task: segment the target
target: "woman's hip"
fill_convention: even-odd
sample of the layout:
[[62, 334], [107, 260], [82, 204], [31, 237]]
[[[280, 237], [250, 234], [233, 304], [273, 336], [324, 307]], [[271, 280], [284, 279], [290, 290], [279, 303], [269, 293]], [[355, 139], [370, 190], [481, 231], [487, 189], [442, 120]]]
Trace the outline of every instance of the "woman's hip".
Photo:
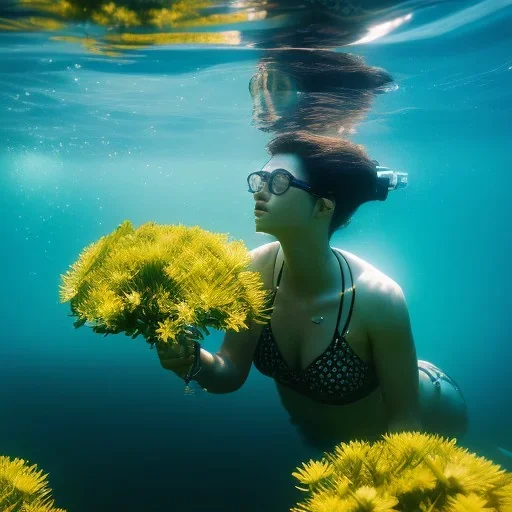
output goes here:
[[418, 365], [420, 388], [420, 405], [423, 427], [426, 432], [439, 434], [446, 437], [459, 439], [464, 436], [468, 428], [468, 411], [465, 399], [457, 383], [440, 368], [426, 361], [418, 360]]

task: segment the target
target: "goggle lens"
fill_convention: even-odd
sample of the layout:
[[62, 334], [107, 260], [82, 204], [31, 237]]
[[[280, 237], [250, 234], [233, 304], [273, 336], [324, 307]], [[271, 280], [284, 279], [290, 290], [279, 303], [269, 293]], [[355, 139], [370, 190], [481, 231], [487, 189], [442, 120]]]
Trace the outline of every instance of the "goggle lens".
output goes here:
[[[280, 195], [284, 193], [289, 188], [290, 182], [289, 176], [285, 173], [281, 172], [278, 172], [270, 178], [270, 183], [269, 188], [270, 192], [276, 195]], [[264, 179], [258, 174], [254, 174], [249, 177], [249, 182], [250, 192], [255, 193], [261, 191], [263, 187]]]
[[276, 173], [273, 178], [272, 183], [272, 191], [275, 195], [279, 195], [283, 193], [288, 189], [290, 182], [288, 175], [281, 173]]
[[257, 174], [252, 174], [249, 178], [249, 184], [250, 192], [255, 193], [261, 191], [263, 187], [263, 181], [261, 177]]

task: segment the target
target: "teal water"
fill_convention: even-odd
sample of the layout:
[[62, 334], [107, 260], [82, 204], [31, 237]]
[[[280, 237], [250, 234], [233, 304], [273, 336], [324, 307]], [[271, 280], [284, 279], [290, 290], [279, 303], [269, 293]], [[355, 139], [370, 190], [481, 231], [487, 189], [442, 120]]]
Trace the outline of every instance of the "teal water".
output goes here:
[[[0, 345], [0, 454], [27, 459], [47, 471], [57, 505], [71, 511], [277, 511], [286, 510], [303, 497], [290, 474], [300, 463], [318, 454], [305, 445], [280, 406], [272, 381], [252, 370], [244, 387], [232, 394], [183, 396], [183, 382], [160, 366], [157, 356], [143, 341], [119, 335], [102, 338], [85, 327], [74, 331], [68, 308], [57, 301], [60, 277], [85, 246], [116, 228], [125, 218], [134, 222], [183, 223], [230, 234], [252, 248], [272, 239], [254, 231], [253, 198], [247, 191], [245, 177], [268, 160], [263, 146], [271, 137], [251, 126], [251, 99], [246, 87], [259, 58], [257, 49], [163, 48], [132, 51], [118, 58], [94, 56], [74, 44], [52, 41], [40, 33], [0, 34], [0, 170], [3, 285], [0, 303], [4, 321]], [[511, 307], [509, 257], [512, 177], [510, 171], [512, 64], [512, 9], [506, 6], [450, 30], [432, 24], [446, 15], [440, 8], [425, 11], [400, 33], [409, 35], [340, 49], [362, 55], [368, 64], [383, 67], [395, 77], [398, 89], [378, 97], [370, 114], [352, 137], [382, 164], [409, 172], [409, 188], [381, 202], [363, 205], [348, 228], [333, 235], [332, 244], [359, 255], [396, 280], [406, 294], [419, 358], [436, 363], [458, 382], [467, 400], [471, 427], [463, 444], [512, 471], [512, 387], [509, 370], [512, 361], [511, 336], [507, 326]], [[223, 339], [220, 331], [207, 338], [204, 347], [215, 352]], [[409, 32], [415, 27], [431, 27], [428, 32]]]

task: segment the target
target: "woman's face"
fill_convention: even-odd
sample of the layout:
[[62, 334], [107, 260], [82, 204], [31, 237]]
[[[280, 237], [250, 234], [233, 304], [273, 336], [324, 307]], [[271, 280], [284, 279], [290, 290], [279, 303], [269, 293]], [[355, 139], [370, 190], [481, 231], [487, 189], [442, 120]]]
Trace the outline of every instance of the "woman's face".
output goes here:
[[[268, 182], [265, 182], [262, 190], [253, 194], [255, 205], [254, 217], [257, 232], [264, 232], [278, 237], [280, 233], [301, 230], [311, 221], [315, 203], [320, 199], [305, 191], [292, 186], [282, 195], [274, 195], [269, 191]], [[271, 158], [261, 170], [270, 173], [277, 169], [284, 169], [291, 173], [294, 177], [305, 182], [309, 182], [305, 169], [299, 157], [294, 154], [277, 154]]]
[[297, 105], [300, 93], [298, 90], [298, 84], [288, 75], [283, 72], [261, 69], [250, 79], [249, 88], [253, 102], [253, 123], [256, 128], [265, 131], [272, 130], [281, 119], [285, 120], [293, 116]]
[[320, 92], [305, 92], [300, 90], [299, 82], [291, 76], [281, 71], [277, 70], [262, 68], [250, 79], [249, 88], [253, 102], [253, 112], [252, 116], [253, 124], [257, 129], [267, 132], [272, 131], [280, 132], [292, 130], [298, 126], [302, 129], [323, 135], [340, 137], [344, 133], [350, 131], [355, 120], [362, 116], [363, 108], [357, 109], [353, 106], [347, 107], [346, 93]]

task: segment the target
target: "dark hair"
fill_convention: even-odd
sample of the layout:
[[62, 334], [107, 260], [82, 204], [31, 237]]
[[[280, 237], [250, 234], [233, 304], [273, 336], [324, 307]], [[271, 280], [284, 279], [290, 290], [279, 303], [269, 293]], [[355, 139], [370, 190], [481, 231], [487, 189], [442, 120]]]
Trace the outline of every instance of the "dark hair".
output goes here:
[[336, 130], [342, 125], [346, 133], [358, 122], [360, 122], [369, 110], [374, 96], [388, 90], [393, 81], [392, 76], [382, 68], [368, 66], [361, 57], [345, 53], [321, 50], [291, 49], [287, 50], [271, 50], [264, 53], [258, 64], [259, 71], [277, 71], [289, 76], [294, 82], [298, 90], [302, 93], [293, 113], [281, 116], [268, 131], [276, 131], [280, 132], [300, 130], [306, 130], [314, 132], [324, 132], [328, 129]]
[[[256, 48], [295, 48], [334, 49], [343, 47], [360, 39], [368, 34], [368, 30], [380, 16], [386, 16], [384, 8], [386, 4], [391, 5], [390, 0], [364, 2], [341, 0], [305, 0], [299, 4], [291, 0], [282, 0], [278, 2], [269, 2], [264, 6], [268, 14], [267, 20], [280, 15], [290, 16], [291, 24], [274, 28], [256, 31], [251, 40]], [[393, 13], [404, 16], [408, 11], [405, 3], [400, 10], [398, 5], [393, 5]]]
[[308, 177], [309, 182], [315, 192], [324, 197], [330, 197], [336, 201], [336, 205], [329, 229], [329, 239], [337, 229], [347, 225], [354, 214], [361, 204], [376, 199], [377, 176], [375, 163], [367, 155], [362, 146], [337, 137], [320, 136], [304, 131], [282, 133], [270, 141], [265, 148], [273, 156], [277, 154], [288, 153], [296, 154], [304, 164]]

